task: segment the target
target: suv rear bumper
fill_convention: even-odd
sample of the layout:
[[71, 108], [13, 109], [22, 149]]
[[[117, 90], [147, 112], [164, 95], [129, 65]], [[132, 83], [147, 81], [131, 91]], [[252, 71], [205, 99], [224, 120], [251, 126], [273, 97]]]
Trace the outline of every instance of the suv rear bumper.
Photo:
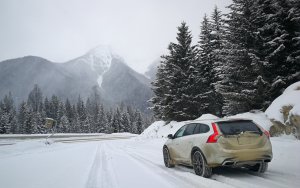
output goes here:
[[272, 148], [270, 143], [266, 143], [264, 147], [260, 148], [250, 149], [248, 149], [230, 150], [220, 147], [220, 145], [216, 144], [207, 145], [204, 152], [205, 158], [206, 156], [207, 163], [210, 167], [223, 166], [240, 166], [244, 164], [253, 164], [261, 162], [270, 162], [272, 159]]

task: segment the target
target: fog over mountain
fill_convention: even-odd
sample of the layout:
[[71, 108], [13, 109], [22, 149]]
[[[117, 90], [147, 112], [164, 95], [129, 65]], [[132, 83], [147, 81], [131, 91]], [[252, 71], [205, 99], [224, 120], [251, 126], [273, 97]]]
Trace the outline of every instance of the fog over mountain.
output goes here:
[[159, 58], [156, 59], [156, 60], [151, 63], [148, 67], [146, 72], [145, 73], [146, 77], [150, 79], [152, 81], [154, 81], [155, 80], [158, 67], [160, 64], [161, 59]]
[[151, 97], [152, 93], [150, 86], [150, 80], [143, 75], [138, 73], [129, 67], [122, 58], [111, 50], [111, 48], [106, 46], [100, 46], [91, 50], [85, 54], [79, 57], [64, 63], [55, 63], [40, 57], [32, 56], [28, 56], [20, 58], [12, 59], [0, 62], [0, 98], [11, 92], [17, 104], [23, 100], [27, 100], [28, 93], [32, 90], [34, 84], [38, 84], [42, 90], [44, 95], [50, 97], [54, 94], [62, 98], [68, 98], [73, 101], [77, 100], [79, 94], [82, 98], [86, 98], [94, 93], [99, 94], [103, 103], [110, 105], [118, 104], [122, 102], [126, 104], [133, 105], [145, 111], [147, 107], [147, 100]]

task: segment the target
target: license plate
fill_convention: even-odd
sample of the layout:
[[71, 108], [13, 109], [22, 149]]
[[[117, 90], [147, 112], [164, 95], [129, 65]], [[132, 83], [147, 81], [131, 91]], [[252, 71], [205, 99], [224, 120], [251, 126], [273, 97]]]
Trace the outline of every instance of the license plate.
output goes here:
[[238, 137], [237, 139], [239, 144], [241, 145], [250, 144], [250, 139], [248, 138], [242, 137]]

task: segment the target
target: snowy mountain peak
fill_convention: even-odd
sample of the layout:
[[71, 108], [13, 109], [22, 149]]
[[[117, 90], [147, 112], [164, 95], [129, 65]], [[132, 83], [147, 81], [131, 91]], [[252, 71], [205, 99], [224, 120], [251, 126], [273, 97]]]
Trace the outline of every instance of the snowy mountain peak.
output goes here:
[[110, 46], [103, 45], [99, 45], [91, 50], [87, 53], [79, 58], [78, 58], [76, 62], [78, 62], [86, 64], [94, 71], [95, 71], [98, 76], [97, 82], [98, 82], [99, 87], [101, 87], [103, 78], [103, 75], [108, 71], [111, 66], [112, 61], [115, 57], [115, 59], [120, 59], [120, 57], [114, 52]]
[[108, 70], [111, 65], [111, 62], [114, 56], [114, 54], [109, 46], [105, 46], [101, 45], [93, 49], [88, 52], [85, 56], [87, 59], [86, 63], [88, 63], [91, 67], [92, 69], [97, 71], [100, 74], [102, 74]]

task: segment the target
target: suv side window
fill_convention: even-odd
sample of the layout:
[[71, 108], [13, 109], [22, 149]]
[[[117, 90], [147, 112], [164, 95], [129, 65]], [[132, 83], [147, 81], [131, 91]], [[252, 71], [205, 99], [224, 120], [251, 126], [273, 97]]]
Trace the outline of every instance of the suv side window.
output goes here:
[[175, 133], [174, 138], [182, 137], [186, 127], [188, 126], [186, 125], [185, 125], [182, 127]]
[[183, 136], [185, 136], [192, 135], [194, 132], [194, 130], [197, 124], [193, 123], [194, 124], [188, 124], [183, 134]]
[[208, 125], [204, 124], [197, 124], [196, 128], [194, 129], [194, 133], [192, 134], [198, 134], [205, 133], [209, 132], [210, 129]]

